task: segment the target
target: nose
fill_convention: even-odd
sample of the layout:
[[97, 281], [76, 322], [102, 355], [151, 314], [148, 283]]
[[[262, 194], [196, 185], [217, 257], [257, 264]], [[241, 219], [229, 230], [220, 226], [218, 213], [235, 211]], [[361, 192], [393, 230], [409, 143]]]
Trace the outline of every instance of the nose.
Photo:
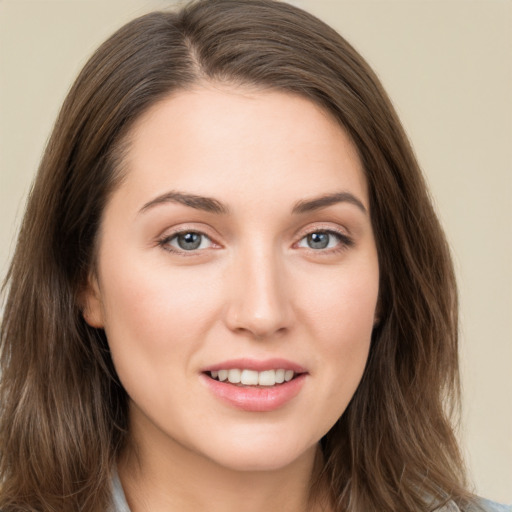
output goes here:
[[290, 329], [293, 321], [293, 310], [285, 271], [282, 261], [270, 250], [264, 250], [261, 246], [238, 255], [230, 271], [228, 280], [231, 292], [226, 314], [226, 322], [229, 329], [235, 332], [249, 335], [255, 339], [267, 339], [285, 332]]

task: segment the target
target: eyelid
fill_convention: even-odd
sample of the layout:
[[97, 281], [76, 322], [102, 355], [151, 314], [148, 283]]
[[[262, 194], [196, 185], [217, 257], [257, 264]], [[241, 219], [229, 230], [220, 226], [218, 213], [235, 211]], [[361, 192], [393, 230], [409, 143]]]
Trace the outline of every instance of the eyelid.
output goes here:
[[297, 237], [303, 238], [309, 234], [317, 232], [331, 232], [347, 238], [351, 238], [351, 234], [349, 229], [330, 222], [320, 222], [314, 223], [310, 223], [298, 230]]

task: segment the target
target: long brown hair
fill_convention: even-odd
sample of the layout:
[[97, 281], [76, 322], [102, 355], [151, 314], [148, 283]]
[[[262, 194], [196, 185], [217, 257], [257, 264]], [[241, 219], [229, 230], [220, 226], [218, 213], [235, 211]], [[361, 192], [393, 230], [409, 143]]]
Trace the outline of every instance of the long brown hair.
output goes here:
[[375, 74], [356, 51], [333, 30], [308, 13], [287, 4], [270, 0], [201, 0], [175, 13], [154, 12], [128, 23], [103, 44], [86, 64], [64, 102], [32, 189], [11, 267], [4, 285], [6, 303], [1, 333], [0, 508], [4, 511], [100, 512], [109, 509], [111, 473], [127, 435], [127, 397], [117, 378], [103, 331], [90, 328], [82, 319], [79, 297], [94, 260], [95, 240], [104, 205], [122, 176], [123, 155], [130, 126], [143, 112], [173, 91], [186, 89], [201, 80], [253, 85], [302, 95], [329, 111], [346, 130], [359, 150], [369, 186], [371, 215], [378, 251], [381, 277], [378, 324], [374, 330], [368, 363], [361, 383], [345, 413], [321, 441], [324, 464], [321, 477], [328, 482], [335, 511], [430, 511], [453, 499], [463, 510], [471, 499], [464, 486], [464, 471], [450, 419], [458, 401], [457, 300], [453, 270], [446, 241], [431, 204], [421, 172], [395, 112]]

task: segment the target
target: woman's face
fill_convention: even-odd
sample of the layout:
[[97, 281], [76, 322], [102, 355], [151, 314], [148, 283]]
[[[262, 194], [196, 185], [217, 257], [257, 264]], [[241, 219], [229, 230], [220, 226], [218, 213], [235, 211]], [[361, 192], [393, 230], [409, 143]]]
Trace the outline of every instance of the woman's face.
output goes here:
[[359, 384], [367, 359], [377, 303], [379, 275], [378, 259], [370, 219], [367, 185], [355, 147], [337, 123], [311, 101], [289, 94], [210, 86], [177, 93], [153, 107], [135, 123], [124, 165], [126, 176], [107, 203], [100, 231], [96, 270], [86, 295], [85, 318], [91, 325], [105, 329], [117, 373], [130, 398], [130, 426], [135, 441], [158, 454], [187, 453], [233, 469], [277, 469], [313, 452], [317, 443], [343, 413]]

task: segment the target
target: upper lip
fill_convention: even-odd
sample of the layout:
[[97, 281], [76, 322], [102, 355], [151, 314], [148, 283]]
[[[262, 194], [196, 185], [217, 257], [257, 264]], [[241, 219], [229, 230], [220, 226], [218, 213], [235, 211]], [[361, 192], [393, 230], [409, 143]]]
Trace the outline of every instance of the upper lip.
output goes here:
[[237, 359], [233, 359], [214, 364], [204, 368], [202, 372], [208, 372], [233, 369], [246, 369], [260, 372], [268, 370], [278, 369], [291, 370], [297, 373], [305, 373], [308, 371], [299, 364], [289, 360], [281, 358], [274, 358], [262, 360], [247, 358], [239, 358]]

